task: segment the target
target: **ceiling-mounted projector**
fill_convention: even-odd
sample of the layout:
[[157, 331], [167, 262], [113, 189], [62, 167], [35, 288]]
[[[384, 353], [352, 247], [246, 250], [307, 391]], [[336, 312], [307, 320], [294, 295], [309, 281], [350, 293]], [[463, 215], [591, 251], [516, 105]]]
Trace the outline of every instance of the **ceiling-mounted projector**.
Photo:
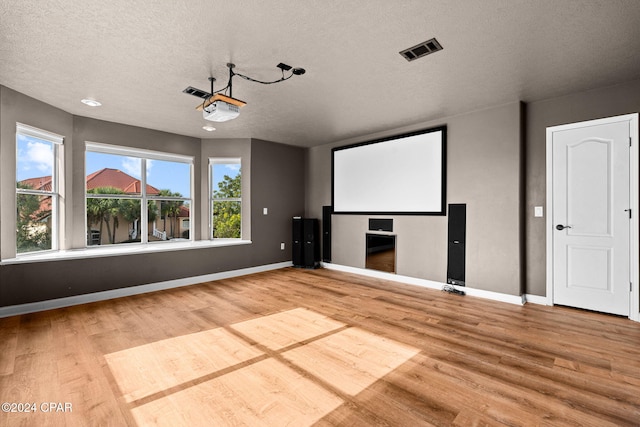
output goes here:
[[217, 100], [203, 108], [203, 119], [216, 122], [223, 122], [234, 119], [239, 116], [239, 107], [235, 105], [219, 100]]
[[[293, 68], [285, 63], [280, 63], [276, 66], [282, 71], [282, 77], [273, 81], [261, 81], [233, 71], [235, 65], [231, 63], [226, 63], [229, 70], [229, 79], [227, 85], [222, 89], [214, 92], [214, 83], [216, 79], [213, 76], [208, 78], [211, 84], [211, 90], [208, 92], [190, 86], [183, 90], [183, 92], [205, 100], [195, 108], [203, 111], [203, 119], [216, 122], [223, 122], [234, 119], [239, 116], [239, 109], [247, 104], [245, 102], [232, 97], [233, 81], [233, 77], [237, 76], [249, 81], [262, 84], [272, 84], [281, 82], [289, 79], [294, 75], [303, 75], [306, 71], [302, 68]], [[291, 75], [285, 76], [286, 71], [291, 71]], [[225, 92], [224, 95], [219, 92]], [[228, 97], [226, 94], [228, 90]]]

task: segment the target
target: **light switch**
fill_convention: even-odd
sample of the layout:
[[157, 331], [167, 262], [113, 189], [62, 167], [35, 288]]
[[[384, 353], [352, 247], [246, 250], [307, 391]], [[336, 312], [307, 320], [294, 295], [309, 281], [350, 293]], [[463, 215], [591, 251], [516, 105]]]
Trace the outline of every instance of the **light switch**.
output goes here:
[[263, 215], [268, 215], [268, 208], [264, 207], [266, 208], [263, 208]]
[[537, 217], [543, 217], [543, 207], [541, 206], [535, 206], [534, 209], [534, 216]]
[[285, 244], [283, 241], [280, 246], [281, 250], [284, 250], [285, 248]]

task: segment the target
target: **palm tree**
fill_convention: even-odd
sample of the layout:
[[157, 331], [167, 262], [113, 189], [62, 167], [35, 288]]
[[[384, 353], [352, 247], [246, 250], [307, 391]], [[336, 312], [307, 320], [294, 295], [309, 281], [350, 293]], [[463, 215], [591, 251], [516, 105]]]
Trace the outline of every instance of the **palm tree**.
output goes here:
[[[102, 226], [103, 220], [106, 225], [110, 244], [115, 243], [116, 231], [119, 224], [118, 217], [122, 204], [120, 199], [104, 198], [97, 198], [87, 197], [87, 221], [91, 218], [92, 222], [98, 219], [100, 226], [100, 234], [102, 237]], [[124, 191], [113, 187], [98, 187], [87, 191], [88, 194], [124, 194]]]
[[[181, 200], [162, 200], [160, 212], [162, 216], [169, 218], [170, 224], [170, 233], [171, 237], [175, 237], [175, 230], [177, 230], [177, 222], [179, 215], [181, 211], [181, 207], [185, 202]], [[182, 197], [182, 194], [178, 192], [174, 193], [171, 190], [165, 189], [159, 191], [159, 196], [172, 197]]]
[[141, 216], [141, 205], [140, 200], [123, 199], [120, 203], [120, 207], [119, 211], [122, 216], [131, 226], [129, 233], [129, 240], [135, 240], [138, 234], [138, 230], [136, 225], [139, 220]]

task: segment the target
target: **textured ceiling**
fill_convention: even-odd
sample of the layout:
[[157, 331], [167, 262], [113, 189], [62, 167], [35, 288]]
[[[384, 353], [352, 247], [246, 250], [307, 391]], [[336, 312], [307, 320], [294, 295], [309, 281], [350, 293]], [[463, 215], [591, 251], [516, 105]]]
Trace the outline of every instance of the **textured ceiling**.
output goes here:
[[[181, 0], [174, 1], [132, 0], [1, 0], [0, 5], [0, 84], [75, 114], [202, 138], [257, 138], [304, 146], [312, 146], [519, 100], [533, 101], [636, 79], [640, 76], [640, 36], [640, 0], [397, 0], [306, 1], [294, 0], [263, 1]], [[208, 76], [217, 77], [220, 89], [228, 74], [225, 63], [234, 62], [238, 72], [263, 80], [280, 78], [279, 61], [308, 70], [306, 74], [275, 85], [261, 85], [235, 78], [233, 96], [248, 102], [236, 120], [212, 124], [218, 129], [212, 134], [201, 129], [207, 123], [195, 109], [199, 99], [181, 92], [188, 86], [209, 90]], [[445, 50], [409, 63], [397, 52], [436, 36]], [[81, 98], [95, 98], [104, 104], [99, 109], [81, 105]]]

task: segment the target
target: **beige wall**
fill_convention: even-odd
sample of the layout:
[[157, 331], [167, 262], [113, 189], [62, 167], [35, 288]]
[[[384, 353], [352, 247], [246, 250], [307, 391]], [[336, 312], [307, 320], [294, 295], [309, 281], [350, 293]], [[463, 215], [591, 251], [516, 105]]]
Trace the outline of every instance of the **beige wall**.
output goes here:
[[[626, 114], [640, 111], [640, 79], [627, 83], [569, 95], [527, 104], [526, 148], [526, 250], [527, 268], [526, 272], [527, 294], [546, 296], [546, 214], [546, 140], [546, 128], [552, 126]], [[545, 218], [534, 218], [533, 211], [535, 206], [544, 206]]]
[[[447, 125], [447, 203], [467, 203], [467, 253], [466, 282], [469, 287], [515, 295], [521, 295], [523, 287], [522, 273], [524, 269], [521, 208], [523, 175], [522, 162], [522, 109], [520, 103], [516, 102], [498, 107], [423, 123], [413, 126], [312, 148], [308, 152], [306, 216], [321, 218], [323, 205], [331, 205], [331, 148], [441, 125]], [[394, 216], [394, 232], [397, 236], [397, 274], [446, 283], [447, 216]], [[365, 237], [369, 215], [332, 215], [332, 263], [364, 268], [365, 256]]]

